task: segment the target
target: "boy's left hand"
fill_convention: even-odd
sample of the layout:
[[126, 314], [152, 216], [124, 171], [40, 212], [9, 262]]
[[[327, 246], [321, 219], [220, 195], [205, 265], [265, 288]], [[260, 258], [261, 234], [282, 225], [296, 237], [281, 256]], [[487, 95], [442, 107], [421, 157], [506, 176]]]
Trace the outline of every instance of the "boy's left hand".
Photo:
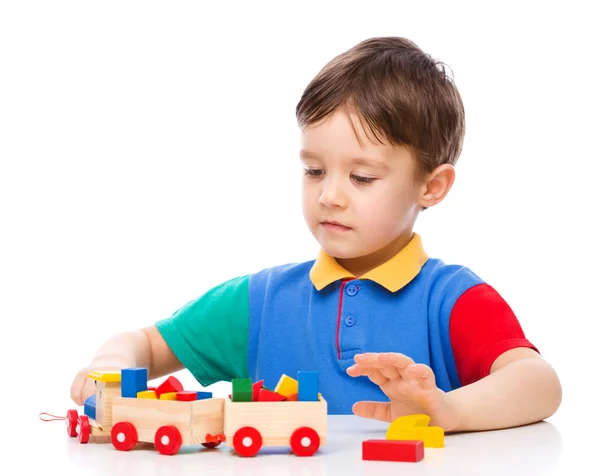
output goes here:
[[374, 419], [390, 423], [400, 416], [416, 414], [425, 414], [431, 417], [430, 426], [441, 426], [446, 431], [451, 431], [459, 425], [461, 417], [448, 395], [436, 386], [435, 377], [431, 368], [423, 364], [415, 364], [413, 360], [407, 356], [399, 353], [364, 353], [355, 356], [355, 364], [347, 369], [347, 374], [353, 377], [366, 376], [374, 383], [380, 387], [391, 402], [376, 402], [362, 401], [354, 404], [353, 411], [357, 416]]

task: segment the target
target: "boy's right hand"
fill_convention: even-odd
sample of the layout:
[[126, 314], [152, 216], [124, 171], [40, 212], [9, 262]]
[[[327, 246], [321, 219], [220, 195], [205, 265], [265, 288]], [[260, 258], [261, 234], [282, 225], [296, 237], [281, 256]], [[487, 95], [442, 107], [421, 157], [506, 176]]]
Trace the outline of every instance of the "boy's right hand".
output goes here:
[[76, 404], [82, 406], [87, 398], [94, 394], [96, 390], [95, 382], [87, 376], [92, 372], [98, 370], [120, 370], [120, 368], [115, 366], [110, 367], [108, 366], [103, 366], [91, 365], [83, 368], [78, 372], [71, 386], [71, 398]]

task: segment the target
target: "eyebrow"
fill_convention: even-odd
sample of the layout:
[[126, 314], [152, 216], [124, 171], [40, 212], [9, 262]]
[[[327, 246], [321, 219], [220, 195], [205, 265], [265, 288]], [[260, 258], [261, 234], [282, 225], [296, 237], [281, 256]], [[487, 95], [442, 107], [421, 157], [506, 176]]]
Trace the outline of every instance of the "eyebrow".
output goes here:
[[[375, 159], [360, 157], [355, 157], [350, 159], [350, 163], [385, 168], [389, 168], [389, 166], [386, 162], [379, 159]], [[321, 157], [317, 154], [307, 150], [302, 149], [300, 152], [300, 157], [310, 159], [321, 160]]]

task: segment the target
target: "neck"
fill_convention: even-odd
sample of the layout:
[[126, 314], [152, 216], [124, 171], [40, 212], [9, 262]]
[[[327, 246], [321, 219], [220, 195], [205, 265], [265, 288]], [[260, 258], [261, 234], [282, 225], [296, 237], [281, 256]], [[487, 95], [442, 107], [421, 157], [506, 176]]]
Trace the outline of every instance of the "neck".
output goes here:
[[337, 262], [348, 271], [358, 278], [388, 261], [403, 249], [411, 240], [413, 236], [413, 232], [411, 228], [384, 247], [370, 254], [355, 258], [342, 259], [336, 258]]

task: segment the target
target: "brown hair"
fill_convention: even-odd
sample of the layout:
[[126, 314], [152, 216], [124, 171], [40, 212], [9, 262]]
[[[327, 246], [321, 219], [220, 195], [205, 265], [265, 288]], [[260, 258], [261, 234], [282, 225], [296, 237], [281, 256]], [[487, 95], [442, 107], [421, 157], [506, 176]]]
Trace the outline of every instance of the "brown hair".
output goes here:
[[354, 111], [358, 115], [364, 131], [368, 135], [365, 123], [377, 141], [384, 144], [380, 137], [380, 132], [393, 146], [410, 146], [416, 151], [421, 173], [431, 172], [435, 167], [445, 163], [455, 164], [461, 154], [465, 129], [464, 108], [460, 95], [453, 81], [446, 74], [445, 65], [424, 52], [412, 41], [399, 37], [375, 37], [363, 41], [328, 62], [308, 85], [304, 91], [296, 109], [297, 123], [302, 129], [326, 118], [340, 107], [344, 112]]

